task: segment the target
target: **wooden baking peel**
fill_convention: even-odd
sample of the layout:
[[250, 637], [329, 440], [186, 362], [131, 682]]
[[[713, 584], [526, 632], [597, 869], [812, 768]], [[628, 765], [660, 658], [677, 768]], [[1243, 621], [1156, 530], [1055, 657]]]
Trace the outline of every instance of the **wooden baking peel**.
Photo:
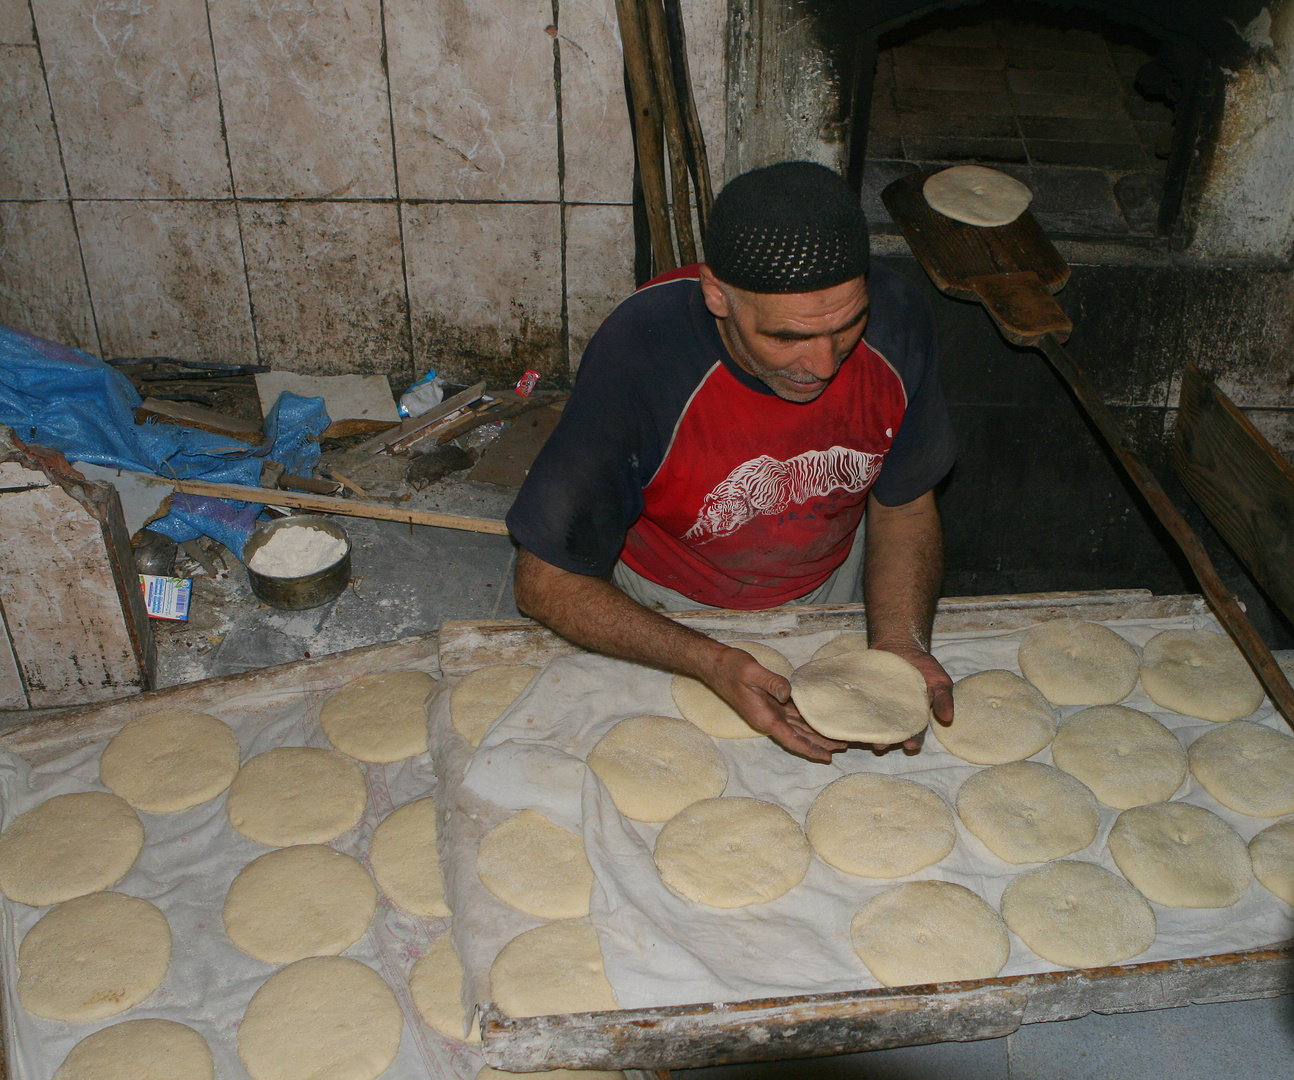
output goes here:
[[897, 179], [882, 192], [882, 200], [920, 263], [940, 291], [956, 298], [981, 302], [1007, 341], [1039, 349], [1069, 388], [1155, 514], [1185, 554], [1214, 613], [1248, 661], [1281, 714], [1294, 727], [1294, 692], [1270, 651], [1221, 579], [1198, 536], [1182, 517], [1079, 366], [1062, 347], [1073, 325], [1052, 295], [1065, 286], [1070, 270], [1028, 210], [1009, 225], [987, 228], [965, 224], [942, 215], [929, 206], [923, 194], [924, 175], [916, 174]]

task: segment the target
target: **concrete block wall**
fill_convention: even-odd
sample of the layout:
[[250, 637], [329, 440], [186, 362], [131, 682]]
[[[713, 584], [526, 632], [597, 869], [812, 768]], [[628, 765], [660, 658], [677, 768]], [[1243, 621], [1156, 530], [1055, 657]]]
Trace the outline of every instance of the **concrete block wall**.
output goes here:
[[[261, 363], [307, 373], [388, 373], [398, 388], [432, 365], [452, 376], [511, 380], [529, 366], [558, 381], [568, 377], [599, 320], [632, 288], [631, 154], [614, 0], [168, 0], [0, 0], [0, 321], [107, 357], [165, 355], [194, 360]], [[724, 0], [686, 0], [684, 10], [695, 90], [715, 176], [722, 177]]]

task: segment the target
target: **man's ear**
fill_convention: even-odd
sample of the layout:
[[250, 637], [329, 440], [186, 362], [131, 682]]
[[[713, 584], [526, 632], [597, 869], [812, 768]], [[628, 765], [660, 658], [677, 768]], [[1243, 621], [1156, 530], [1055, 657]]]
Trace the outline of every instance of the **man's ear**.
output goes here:
[[717, 318], [727, 318], [732, 314], [727, 295], [721, 284], [706, 263], [701, 263], [699, 269], [700, 282], [707, 309]]

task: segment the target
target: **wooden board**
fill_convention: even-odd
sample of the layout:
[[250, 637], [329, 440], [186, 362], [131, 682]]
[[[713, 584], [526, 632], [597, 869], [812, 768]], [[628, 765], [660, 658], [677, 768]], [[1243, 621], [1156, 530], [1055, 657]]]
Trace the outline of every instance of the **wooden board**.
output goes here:
[[136, 421], [142, 423], [147, 417], [156, 417], [164, 422], [196, 428], [258, 446], [264, 439], [261, 422], [232, 417], [200, 405], [168, 401], [148, 397], [136, 410]]
[[926, 202], [922, 187], [928, 174], [914, 174], [897, 179], [883, 190], [882, 199], [915, 255], [941, 292], [961, 299], [978, 300], [971, 278], [1028, 271], [1036, 272], [1047, 293], [1058, 293], [1069, 280], [1070, 270], [1028, 210], [1009, 225], [991, 228], [963, 224], [937, 212]]
[[303, 397], [323, 397], [330, 422], [324, 433], [324, 437], [335, 438], [366, 432], [379, 431], [398, 426], [400, 419], [387, 377], [383, 375], [359, 375], [317, 376], [278, 371], [257, 374], [255, 378], [262, 414], [267, 416], [282, 392], [287, 391]]
[[507, 487], [519, 488], [524, 481], [536, 457], [561, 419], [561, 406], [550, 405], [535, 410], [520, 417], [494, 442], [486, 450], [479, 461], [467, 476], [469, 480], [485, 482]]
[[1294, 470], [1212, 380], [1203, 375], [1193, 363], [1185, 369], [1174, 435], [1174, 466], [1186, 489], [1262, 588], [1287, 618], [1294, 620]]

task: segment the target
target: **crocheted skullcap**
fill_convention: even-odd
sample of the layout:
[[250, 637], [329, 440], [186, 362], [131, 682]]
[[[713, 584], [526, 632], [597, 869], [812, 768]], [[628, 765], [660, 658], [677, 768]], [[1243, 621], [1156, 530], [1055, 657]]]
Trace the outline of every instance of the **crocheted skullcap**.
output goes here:
[[743, 173], [726, 185], [714, 201], [705, 238], [706, 261], [720, 281], [756, 293], [799, 293], [828, 288], [865, 274], [869, 264], [869, 242], [866, 218], [857, 197], [842, 178], [827, 167], [807, 161], [789, 161]]

